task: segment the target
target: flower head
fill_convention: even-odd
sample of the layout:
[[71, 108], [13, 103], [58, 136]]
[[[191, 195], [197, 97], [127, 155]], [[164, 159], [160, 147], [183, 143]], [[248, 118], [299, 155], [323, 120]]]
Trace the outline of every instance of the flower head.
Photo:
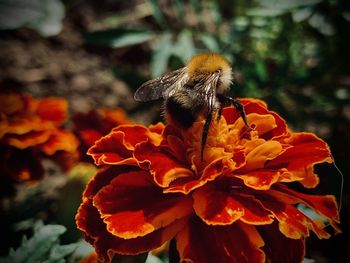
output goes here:
[[304, 243], [311, 230], [320, 238], [330, 238], [322, 221], [310, 219], [296, 208], [296, 204], [303, 204], [326, 218], [336, 232], [340, 231], [337, 225], [339, 218], [336, 202], [333, 196], [310, 195], [293, 190], [290, 186], [292, 182], [297, 182], [304, 188], [315, 188], [320, 181], [313, 169], [315, 163], [332, 162], [329, 149], [326, 143], [311, 133], [294, 133], [289, 130], [284, 120], [276, 113], [268, 110], [266, 105], [262, 101], [250, 99], [242, 99], [249, 123], [254, 127], [249, 131], [234, 108], [225, 108], [221, 119], [210, 127], [203, 160], [201, 161], [201, 137], [204, 120], [199, 120], [189, 129], [185, 131], [171, 125], [158, 124], [149, 128], [139, 125], [123, 125], [116, 128], [95, 143], [88, 152], [94, 159], [96, 164], [102, 168], [88, 184], [83, 195], [83, 200], [76, 217], [78, 228], [84, 232], [86, 238], [95, 248], [98, 255], [103, 262], [110, 262], [114, 253], [123, 254], [137, 254], [151, 250], [174, 238], [181, 260], [192, 262], [212, 262], [213, 257], [219, 262], [301, 262], [304, 256]]
[[130, 122], [125, 113], [123, 109], [119, 108], [110, 109], [104, 108], [100, 108], [96, 109], [92, 109], [87, 113], [76, 113], [73, 117], [73, 121], [75, 125], [75, 129], [81, 141], [80, 149], [81, 155], [81, 159], [84, 161], [91, 162], [91, 158], [85, 158], [87, 150], [99, 139], [110, 132], [112, 128], [122, 124], [129, 124]]
[[77, 153], [78, 141], [72, 132], [63, 129], [62, 127], [67, 117], [67, 101], [61, 98], [55, 98], [35, 99], [30, 96], [16, 93], [0, 94], [0, 103], [2, 106], [0, 110], [0, 150], [3, 157], [1, 161], [2, 173], [7, 175], [17, 181], [34, 181], [40, 179], [43, 175], [43, 168], [40, 160], [44, 157], [48, 157], [58, 162], [64, 169], [68, 169], [74, 161]]

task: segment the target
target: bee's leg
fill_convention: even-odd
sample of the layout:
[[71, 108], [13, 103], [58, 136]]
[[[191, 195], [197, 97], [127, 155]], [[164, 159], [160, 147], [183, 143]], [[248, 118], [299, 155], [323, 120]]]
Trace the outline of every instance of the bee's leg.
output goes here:
[[214, 110], [210, 109], [208, 111], [206, 120], [203, 128], [201, 144], [201, 161], [203, 161], [204, 150], [204, 146], [205, 148], [207, 138], [210, 125], [212, 120], [212, 115], [213, 111]]
[[220, 108], [218, 109], [217, 118], [216, 119], [218, 123], [221, 118], [223, 110], [223, 106], [220, 102]]
[[239, 113], [243, 120], [245, 124], [249, 129], [251, 127], [249, 126], [244, 107], [240, 102], [230, 97], [219, 94], [216, 96], [221, 104], [220, 109], [221, 107], [221, 109], [226, 106], [230, 106], [233, 105]]

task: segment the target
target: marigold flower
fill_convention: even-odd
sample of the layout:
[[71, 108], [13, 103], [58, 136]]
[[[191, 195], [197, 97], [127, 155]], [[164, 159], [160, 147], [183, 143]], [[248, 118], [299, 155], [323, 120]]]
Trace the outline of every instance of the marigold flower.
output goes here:
[[329, 238], [330, 234], [326, 232], [324, 223], [319, 220], [312, 220], [296, 208], [296, 204], [303, 204], [326, 218], [337, 234], [340, 231], [338, 227], [339, 217], [336, 201], [333, 196], [310, 195], [293, 190], [290, 183], [295, 182], [306, 188], [315, 188], [320, 181], [313, 169], [315, 164], [325, 162], [332, 163], [330, 151], [326, 143], [312, 133], [295, 133], [289, 130], [284, 120], [276, 113], [268, 110], [264, 102], [252, 99], [241, 99], [246, 111], [248, 120], [254, 129], [249, 131], [234, 108], [225, 108], [221, 119], [210, 127], [203, 160], [201, 162], [201, 137], [204, 120], [198, 120], [189, 130], [185, 131], [170, 125], [157, 124], [148, 128], [140, 125], [123, 125], [116, 128], [95, 143], [88, 152], [102, 168], [88, 184], [83, 195], [83, 201], [77, 213], [76, 220], [78, 228], [84, 232], [86, 240], [94, 246], [101, 262], [110, 262], [114, 253], [131, 255], [149, 251], [174, 238], [181, 261], [196, 262], [245, 262], [301, 262], [305, 252], [304, 243], [311, 230], [320, 238]]
[[67, 101], [61, 98], [53, 98], [35, 99], [28, 95], [13, 93], [0, 94], [0, 103], [2, 106], [0, 110], [0, 146], [3, 158], [1, 167], [2, 173], [17, 181], [31, 181], [40, 179], [43, 175], [43, 168], [40, 161], [44, 157], [50, 157], [59, 163], [64, 169], [68, 169], [71, 165], [77, 153], [78, 141], [72, 132], [65, 130], [61, 128], [67, 117]]
[[74, 114], [73, 119], [75, 126], [75, 130], [78, 136], [81, 141], [80, 149], [81, 155], [81, 159], [87, 162], [91, 162], [91, 157], [85, 159], [87, 150], [99, 139], [103, 136], [107, 134], [115, 127], [121, 124], [131, 124], [124, 110], [120, 108], [115, 108], [111, 109], [105, 108], [100, 108], [98, 109], [93, 109], [86, 113], [78, 113]]

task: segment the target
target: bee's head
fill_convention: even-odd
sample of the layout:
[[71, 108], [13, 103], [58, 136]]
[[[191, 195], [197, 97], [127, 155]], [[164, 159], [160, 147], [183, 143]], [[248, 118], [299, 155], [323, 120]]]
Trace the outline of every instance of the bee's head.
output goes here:
[[216, 72], [220, 73], [220, 77], [217, 88], [217, 93], [221, 94], [225, 92], [229, 87], [232, 81], [232, 71], [229, 63], [226, 58], [218, 54], [214, 53], [200, 53], [191, 58], [187, 65], [188, 74], [190, 79], [194, 81], [204, 79], [210, 75]]

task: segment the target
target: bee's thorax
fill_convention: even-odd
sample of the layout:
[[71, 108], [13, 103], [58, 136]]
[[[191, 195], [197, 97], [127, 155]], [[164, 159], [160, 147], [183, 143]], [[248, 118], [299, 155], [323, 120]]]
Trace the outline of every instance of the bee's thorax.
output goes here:
[[227, 61], [225, 57], [215, 53], [202, 53], [195, 56], [191, 59], [187, 65], [187, 72], [190, 79], [194, 80], [208, 77], [211, 74], [215, 72], [220, 72], [220, 77], [217, 88], [216, 92], [219, 94], [223, 94], [229, 88], [232, 81], [232, 71], [228, 61]]

